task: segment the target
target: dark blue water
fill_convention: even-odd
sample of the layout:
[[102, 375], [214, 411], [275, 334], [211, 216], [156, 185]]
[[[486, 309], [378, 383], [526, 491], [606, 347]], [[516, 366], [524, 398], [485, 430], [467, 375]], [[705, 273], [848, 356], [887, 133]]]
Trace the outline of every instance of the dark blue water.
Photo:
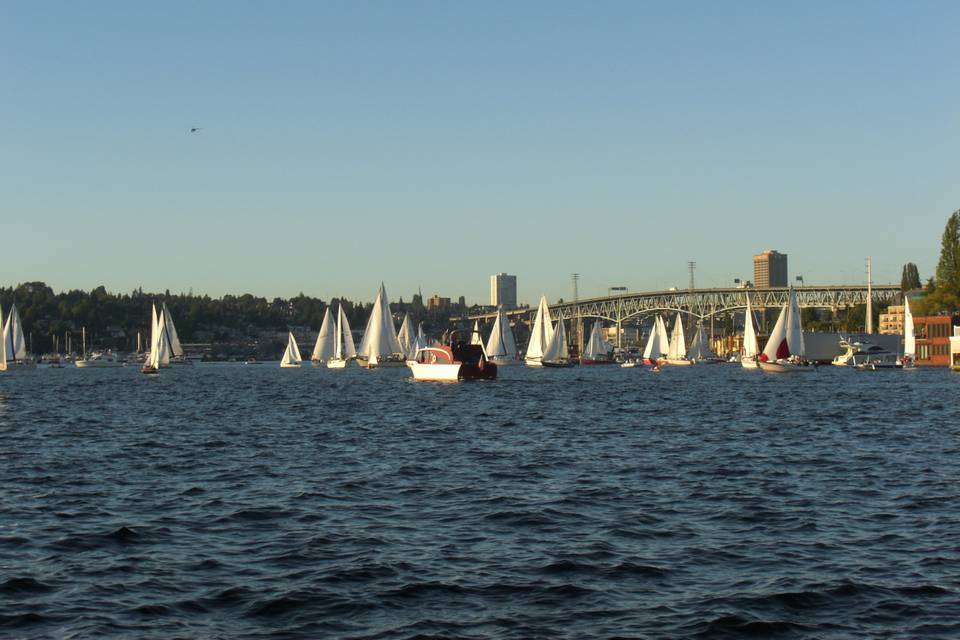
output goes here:
[[135, 370], [40, 370], [0, 375], [0, 637], [49, 638], [412, 638], [767, 637], [790, 638], [960, 638], [960, 377], [945, 370], [865, 373], [827, 368], [814, 375], [777, 376], [730, 366], [667, 369], [661, 374], [605, 367], [558, 370], [502, 369], [499, 382], [446, 385], [410, 382], [406, 370], [285, 370], [266, 365], [181, 367], [151, 379]]

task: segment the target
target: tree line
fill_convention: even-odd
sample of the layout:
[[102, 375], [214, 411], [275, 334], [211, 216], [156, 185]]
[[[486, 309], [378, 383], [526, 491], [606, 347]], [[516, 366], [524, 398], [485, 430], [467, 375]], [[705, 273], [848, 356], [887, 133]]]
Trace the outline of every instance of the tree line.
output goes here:
[[[110, 293], [102, 285], [90, 291], [73, 290], [57, 293], [44, 282], [27, 282], [14, 287], [0, 288], [0, 303], [6, 315], [16, 302], [33, 353], [52, 352], [57, 337], [62, 352], [65, 336], [70, 335], [75, 352], [80, 350], [82, 328], [87, 331], [88, 345], [123, 350], [134, 350], [138, 331], [145, 343], [149, 338], [149, 315], [152, 303], [167, 303], [182, 342], [234, 343], [255, 341], [257, 336], [266, 332], [281, 332], [300, 327], [318, 332], [328, 307], [334, 314], [342, 306], [352, 329], [364, 329], [373, 304], [335, 297], [328, 301], [302, 294], [288, 299], [276, 298], [271, 300], [249, 294], [223, 296], [219, 298], [189, 293], [148, 293], [139, 288], [129, 293]], [[423, 322], [426, 330], [441, 330], [447, 326], [450, 315], [462, 312], [464, 308], [455, 303], [448, 308], [427, 310], [420, 296], [415, 294], [411, 303], [400, 301], [389, 306], [397, 317], [409, 311], [415, 323]]]

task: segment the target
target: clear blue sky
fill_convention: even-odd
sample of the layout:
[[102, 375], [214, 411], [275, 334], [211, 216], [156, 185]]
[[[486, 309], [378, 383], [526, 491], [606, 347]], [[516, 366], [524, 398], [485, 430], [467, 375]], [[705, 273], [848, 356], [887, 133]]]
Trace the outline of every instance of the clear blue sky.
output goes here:
[[371, 299], [382, 279], [393, 300], [416, 290], [486, 302], [491, 272], [516, 273], [520, 299], [571, 297], [570, 272], [582, 273], [581, 296], [601, 294], [612, 284], [637, 290], [686, 285], [686, 260], [698, 261], [697, 285], [722, 286], [752, 274], [751, 254], [769, 247], [789, 254], [791, 276], [801, 272], [808, 283], [863, 282], [866, 255], [873, 255], [877, 282], [898, 282], [903, 262], [915, 261], [925, 279], [935, 267], [943, 224], [960, 203], [960, 61], [957, 49], [958, 2], [447, 2], [1, 2], [0, 15], [0, 216], [3, 225], [2, 284], [41, 279], [59, 288], [144, 289], [286, 296], [298, 293]]

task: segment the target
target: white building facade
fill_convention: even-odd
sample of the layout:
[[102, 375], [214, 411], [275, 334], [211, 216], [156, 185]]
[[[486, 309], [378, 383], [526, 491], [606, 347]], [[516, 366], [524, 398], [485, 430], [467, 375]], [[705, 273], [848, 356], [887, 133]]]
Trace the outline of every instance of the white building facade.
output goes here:
[[505, 309], [512, 309], [517, 307], [517, 297], [516, 276], [503, 273], [498, 273], [490, 277], [490, 304], [495, 307], [501, 306]]

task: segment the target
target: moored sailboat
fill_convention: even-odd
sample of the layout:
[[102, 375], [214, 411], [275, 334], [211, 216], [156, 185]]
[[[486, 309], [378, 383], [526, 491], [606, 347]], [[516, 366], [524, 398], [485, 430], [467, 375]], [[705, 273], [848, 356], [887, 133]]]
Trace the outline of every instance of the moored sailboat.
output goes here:
[[302, 358], [295, 338], [292, 332], [288, 332], [288, 342], [284, 353], [280, 363], [280, 368], [299, 368], [302, 364]]

